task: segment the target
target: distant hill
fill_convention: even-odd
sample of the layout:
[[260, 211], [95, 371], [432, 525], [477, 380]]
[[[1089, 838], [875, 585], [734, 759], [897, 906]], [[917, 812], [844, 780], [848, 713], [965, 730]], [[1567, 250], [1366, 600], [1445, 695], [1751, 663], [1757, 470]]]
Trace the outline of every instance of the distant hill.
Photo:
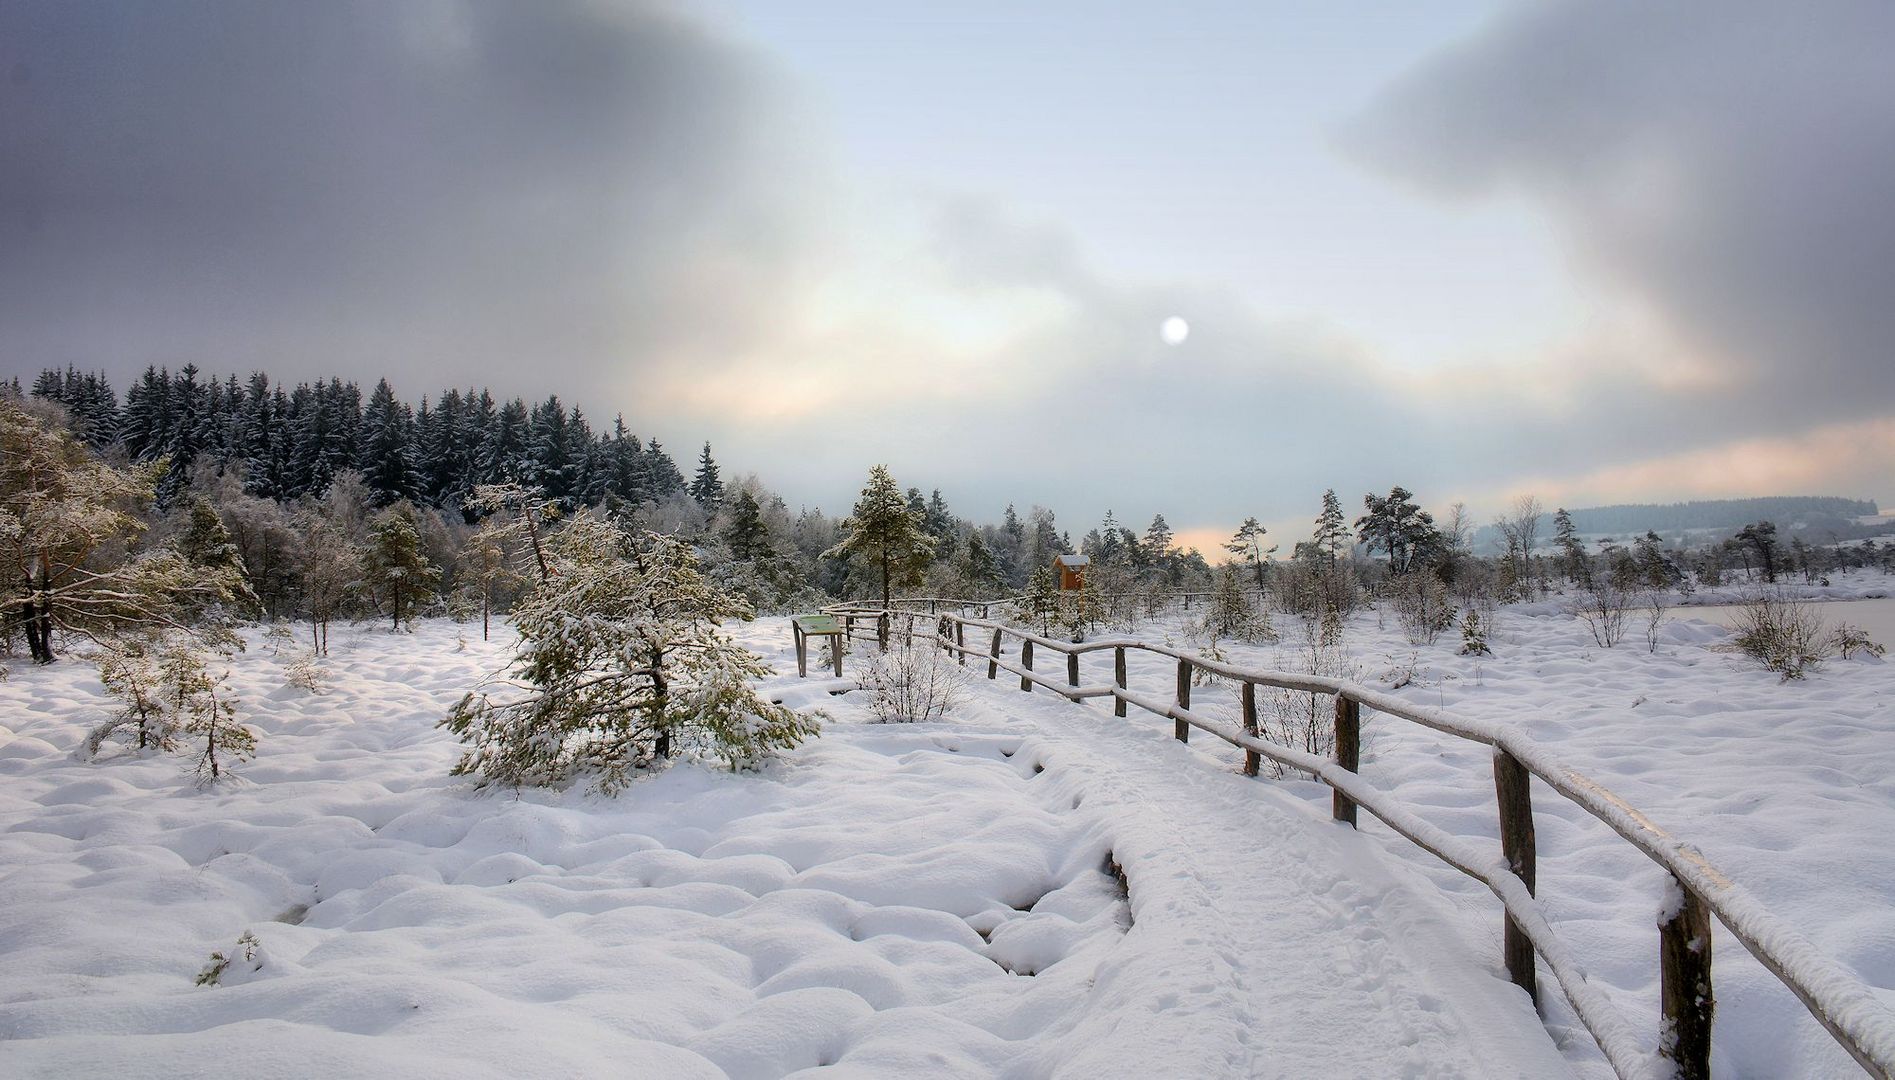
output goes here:
[[[1651, 530], [1672, 541], [1690, 534], [1731, 532], [1757, 520], [1771, 520], [1783, 530], [1804, 529], [1836, 533], [1839, 538], [1850, 538], [1864, 531], [1855, 519], [1879, 514], [1876, 502], [1828, 496], [1780, 496], [1744, 499], [1700, 500], [1667, 504], [1625, 504], [1568, 509], [1578, 533], [1590, 537], [1639, 535]], [[1473, 541], [1476, 551], [1500, 544], [1499, 532], [1490, 525], [1477, 531]], [[1541, 519], [1540, 535], [1544, 540], [1552, 535], [1552, 514]]]

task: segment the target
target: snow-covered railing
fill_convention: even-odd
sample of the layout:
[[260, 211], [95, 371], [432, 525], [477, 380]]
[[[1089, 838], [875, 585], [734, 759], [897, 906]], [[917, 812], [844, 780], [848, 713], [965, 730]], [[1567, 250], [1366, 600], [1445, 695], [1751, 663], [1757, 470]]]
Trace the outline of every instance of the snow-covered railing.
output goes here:
[[[1247, 669], [1130, 637], [1068, 643], [963, 613], [1004, 603], [926, 598], [891, 607], [847, 603], [828, 608], [855, 637], [859, 623], [886, 646], [898, 621], [912, 642], [924, 603], [936, 637], [962, 663], [985, 661], [989, 680], [1003, 669], [1019, 677], [1023, 692], [1041, 686], [1074, 701], [1110, 696], [1117, 716], [1126, 716], [1128, 705], [1171, 719], [1179, 742], [1197, 728], [1245, 751], [1244, 773], [1256, 776], [1263, 757], [1309, 774], [1332, 789], [1332, 816], [1354, 827], [1359, 807], [1448, 865], [1486, 885], [1505, 910], [1504, 955], [1509, 977], [1537, 1002], [1536, 952], [1619, 1077], [1708, 1078], [1714, 1005], [1711, 981], [1712, 915], [1787, 988], [1872, 1077], [1895, 1080], [1895, 1014], [1878, 1001], [1869, 987], [1710, 863], [1696, 847], [1672, 836], [1603, 785], [1564, 764], [1529, 736], [1509, 725], [1457, 718], [1351, 681], [1286, 672]], [[1677, 888], [1659, 921], [1662, 1025], [1657, 1057], [1643, 1051], [1629, 1023], [1556, 937], [1535, 891], [1535, 844], [1529, 777], [1536, 777], [1611, 828], [1670, 874]], [[1358, 775], [1362, 707], [1492, 748], [1502, 844], [1498, 856], [1427, 822]], [[1256, 690], [1259, 685], [1334, 696], [1336, 737], [1334, 761], [1267, 741], [1259, 735]], [[1199, 669], [1240, 685], [1242, 728], [1191, 710], [1193, 674]], [[1169, 700], [1129, 688], [1126, 655], [1136, 650], [1176, 661], [1176, 682]], [[1080, 656], [1107, 650], [1114, 652], [1113, 684], [1081, 686]], [[1036, 649], [1065, 655], [1065, 682], [1050, 680], [1033, 668]], [[1003, 642], [1018, 639], [1018, 664], [1003, 657]], [[988, 634], [986, 645], [967, 643], [969, 628]]]

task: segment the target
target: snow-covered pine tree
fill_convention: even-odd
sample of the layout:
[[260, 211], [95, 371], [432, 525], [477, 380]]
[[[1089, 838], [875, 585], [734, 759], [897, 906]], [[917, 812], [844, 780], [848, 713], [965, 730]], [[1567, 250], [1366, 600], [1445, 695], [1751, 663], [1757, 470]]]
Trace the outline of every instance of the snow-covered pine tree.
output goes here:
[[229, 694], [225, 681], [228, 673], [213, 674], [210, 668], [211, 656], [221, 656], [187, 639], [172, 637], [159, 652], [160, 691], [170, 718], [182, 742], [188, 740], [197, 750], [196, 769], [201, 782], [214, 783], [221, 778], [229, 758], [244, 759], [255, 753], [256, 735], [235, 719], [236, 702]]
[[926, 565], [933, 543], [885, 465], [875, 465], [850, 517], [841, 524], [847, 535], [843, 541], [825, 554], [830, 557], [845, 558], [867, 568], [879, 581], [884, 607], [891, 599], [893, 585], [917, 579]]
[[1268, 555], [1276, 550], [1276, 546], [1264, 547], [1264, 538], [1268, 530], [1252, 516], [1246, 518], [1236, 531], [1231, 540], [1224, 545], [1227, 550], [1238, 556], [1252, 569], [1257, 587], [1260, 591], [1265, 585], [1265, 562]]
[[[185, 512], [187, 523], [174, 542], [178, 551], [190, 565], [228, 580], [239, 613], [249, 615], [260, 609], [260, 603], [251, 583], [242, 555], [230, 532], [210, 500], [200, 494], [191, 496]], [[198, 616], [210, 614], [209, 610], [199, 610]]]
[[35, 663], [54, 661], [56, 634], [92, 638], [146, 628], [180, 625], [190, 611], [213, 604], [234, 602], [242, 583], [240, 575], [192, 566], [174, 549], [162, 548], [127, 557], [118, 553], [144, 530], [140, 511], [152, 501], [161, 464], [124, 471], [104, 463], [66, 431], [26, 411], [15, 401], [0, 397], [0, 591], [0, 634], [22, 633]]
[[628, 431], [622, 413], [615, 416], [614, 431], [607, 445], [607, 493], [633, 506], [643, 503], [651, 494], [649, 466], [640, 439]]
[[384, 509], [370, 523], [366, 564], [368, 585], [386, 599], [394, 630], [399, 630], [405, 619], [411, 619], [414, 606], [438, 589], [442, 576], [439, 568], [433, 565], [422, 551], [418, 524], [413, 506], [402, 501]]
[[1333, 489], [1327, 489], [1322, 496], [1322, 508], [1315, 522], [1315, 529], [1311, 541], [1319, 551], [1326, 554], [1331, 561], [1338, 559], [1352, 547], [1353, 539], [1338, 497]]
[[1153, 566], [1163, 566], [1174, 554], [1173, 531], [1161, 513], [1155, 515], [1144, 536], [1143, 547], [1147, 561]]
[[700, 454], [697, 472], [688, 489], [689, 495], [708, 512], [714, 510], [722, 502], [724, 491], [719, 468], [712, 456], [711, 445], [706, 441]]
[[698, 749], [741, 767], [817, 733], [817, 721], [758, 696], [751, 681], [769, 674], [759, 658], [729, 640], [719, 623], [750, 615], [740, 599], [716, 590], [704, 577], [689, 544], [655, 533], [632, 534], [588, 510], [545, 541], [553, 571], [520, 601], [512, 617], [521, 637], [504, 701], [487, 692], [469, 693], [441, 723], [469, 745], [453, 772], [507, 785], [557, 786], [584, 774], [606, 793], [618, 790], [639, 770], [679, 748]]
[[107, 742], [119, 738], [140, 752], [149, 748], [166, 751], [176, 749], [177, 729], [163, 692], [159, 657], [162, 647], [159, 637], [148, 634], [125, 634], [109, 640], [92, 656], [105, 689], [117, 702], [117, 707], [107, 720], [90, 731], [84, 745], [87, 757], [96, 757]]

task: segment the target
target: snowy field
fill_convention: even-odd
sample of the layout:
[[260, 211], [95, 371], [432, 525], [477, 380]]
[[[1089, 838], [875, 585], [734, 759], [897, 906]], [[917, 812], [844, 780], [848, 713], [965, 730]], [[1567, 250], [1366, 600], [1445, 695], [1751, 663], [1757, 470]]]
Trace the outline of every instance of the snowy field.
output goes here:
[[[1235, 752], [1201, 735], [1187, 748], [1170, 739], [1170, 723], [973, 678], [949, 723], [872, 726], [857, 693], [833, 698], [829, 681], [781, 678], [772, 689], [831, 713], [825, 734], [754, 776], [680, 764], [610, 800], [579, 793], [482, 793], [446, 774], [457, 747], [432, 724], [502, 653], [439, 622], [403, 636], [377, 628], [337, 634], [327, 691], [314, 695], [284, 685], [282, 661], [254, 643], [231, 677], [262, 746], [231, 783], [200, 791], [181, 756], [78, 762], [71, 753], [107, 705], [89, 666], [16, 667], [0, 705], [0, 1076], [412, 1076], [869, 1077], [1609, 1076], [1545, 976], [1546, 1023], [1501, 974], [1499, 908], [1489, 895], [1365, 818], [1361, 834], [1330, 823], [1326, 788], [1241, 777]], [[1457, 657], [1458, 636], [1416, 648], [1370, 612], [1351, 621], [1347, 639], [1364, 680], [1458, 714], [1514, 721], [1688, 839], [1874, 986], [1894, 987], [1895, 666], [1837, 661], [1788, 686], [1724, 648], [1726, 631], [1682, 613], [1652, 655], [1637, 638], [1601, 651], [1573, 619], [1540, 607], [1502, 612], [1490, 659]], [[1536, 784], [1541, 888], [1561, 934], [1634, 1020], [1656, 1029], [1658, 870], [1605, 829]], [[1765, 971], [1719, 934], [1718, 1076], [1849, 1076], [1855, 1068]], [[1485, 751], [1368, 714], [1364, 770], [1447, 829], [1491, 841], [1497, 830]], [[740, 635], [781, 671], [794, 672], [786, 623], [764, 619]], [[228, 953], [246, 930], [262, 944], [209, 988], [193, 984], [214, 949]], [[1234, 663], [1294, 667], [1291, 619], [1282, 646], [1224, 646]], [[1168, 691], [1171, 665], [1134, 659], [1133, 684]]]
[[[757, 776], [680, 765], [610, 801], [578, 793], [477, 793], [445, 774], [456, 749], [432, 722], [499, 654], [437, 623], [412, 636], [363, 629], [337, 641], [330, 690], [317, 696], [284, 687], [281, 662], [255, 646], [234, 664], [233, 683], [263, 741], [236, 781], [199, 791], [179, 756], [83, 763], [71, 753], [107, 705], [88, 666], [19, 670], [0, 689], [0, 1076], [506, 1076], [777, 1077], [812, 1069], [833, 1076], [1534, 1075], [1561, 1068], [1526, 1004], [1457, 936], [1452, 910], [1432, 889], [1290, 797], [1257, 799], [1257, 784], [1195, 764], [1184, 747], [1124, 726], [1093, 739], [1096, 719], [1059, 701], [979, 688], [952, 725], [868, 726], [859, 703], [784, 679], [834, 713], [827, 733]], [[247, 930], [261, 946], [209, 988], [193, 983], [215, 949], [229, 954]], [[746, 634], [782, 668], [789, 660], [785, 625], [766, 621]], [[1129, 902], [1108, 866], [1109, 855], [1132, 882]]]

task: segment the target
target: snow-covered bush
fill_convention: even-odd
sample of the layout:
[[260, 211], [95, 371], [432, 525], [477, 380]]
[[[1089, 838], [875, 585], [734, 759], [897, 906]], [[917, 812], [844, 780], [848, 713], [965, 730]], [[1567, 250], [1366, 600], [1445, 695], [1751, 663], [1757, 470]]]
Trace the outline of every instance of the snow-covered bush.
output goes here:
[[321, 665], [313, 649], [299, 654], [285, 667], [284, 676], [287, 685], [313, 694], [321, 693], [328, 673]]
[[260, 954], [261, 942], [251, 930], [245, 930], [238, 938], [235, 947], [227, 954], [222, 951], [213, 951], [205, 968], [196, 977], [195, 984], [199, 986], [217, 986], [234, 965], [241, 964], [253, 972], [261, 968]]
[[1413, 573], [1400, 576], [1391, 586], [1390, 604], [1404, 633], [1411, 644], [1430, 645], [1454, 622], [1456, 610], [1445, 585], [1431, 573]]
[[1243, 581], [1235, 567], [1225, 567], [1218, 575], [1204, 623], [1206, 630], [1215, 638], [1227, 637], [1250, 642], [1269, 642], [1277, 639], [1267, 614], [1252, 602]]
[[1492, 655], [1487, 642], [1488, 625], [1475, 608], [1470, 607], [1466, 612], [1461, 623], [1463, 642], [1460, 655], [1483, 656]]
[[962, 669], [949, 660], [945, 651], [932, 639], [911, 641], [895, 640], [887, 650], [869, 658], [858, 684], [870, 693], [869, 709], [879, 723], [929, 722], [940, 719], [958, 702], [963, 680]]
[[588, 773], [601, 791], [613, 792], [629, 782], [633, 772], [671, 755], [675, 746], [723, 758], [734, 767], [750, 766], [773, 749], [792, 746], [818, 731], [816, 715], [805, 716], [759, 697], [750, 682], [770, 674], [759, 658], [730, 640], [718, 623], [750, 616], [742, 601], [716, 589], [703, 577], [692, 549], [679, 539], [654, 533], [635, 534], [593, 513], [583, 512], [543, 543], [549, 572], [513, 609], [519, 641], [512, 663], [495, 688], [470, 692], [441, 723], [469, 745], [453, 772], [508, 785], [558, 785]]
[[232, 646], [230, 639], [203, 640], [176, 632], [160, 636], [128, 636], [110, 641], [95, 657], [104, 686], [120, 702], [117, 712], [90, 733], [84, 745], [89, 756], [96, 756], [108, 741], [121, 740], [136, 749], [174, 750], [187, 746], [196, 747], [196, 771], [206, 784], [221, 779], [230, 758], [245, 759], [255, 752], [256, 735], [235, 719], [236, 701], [229, 696], [225, 681], [227, 673], [212, 673], [211, 663]]

